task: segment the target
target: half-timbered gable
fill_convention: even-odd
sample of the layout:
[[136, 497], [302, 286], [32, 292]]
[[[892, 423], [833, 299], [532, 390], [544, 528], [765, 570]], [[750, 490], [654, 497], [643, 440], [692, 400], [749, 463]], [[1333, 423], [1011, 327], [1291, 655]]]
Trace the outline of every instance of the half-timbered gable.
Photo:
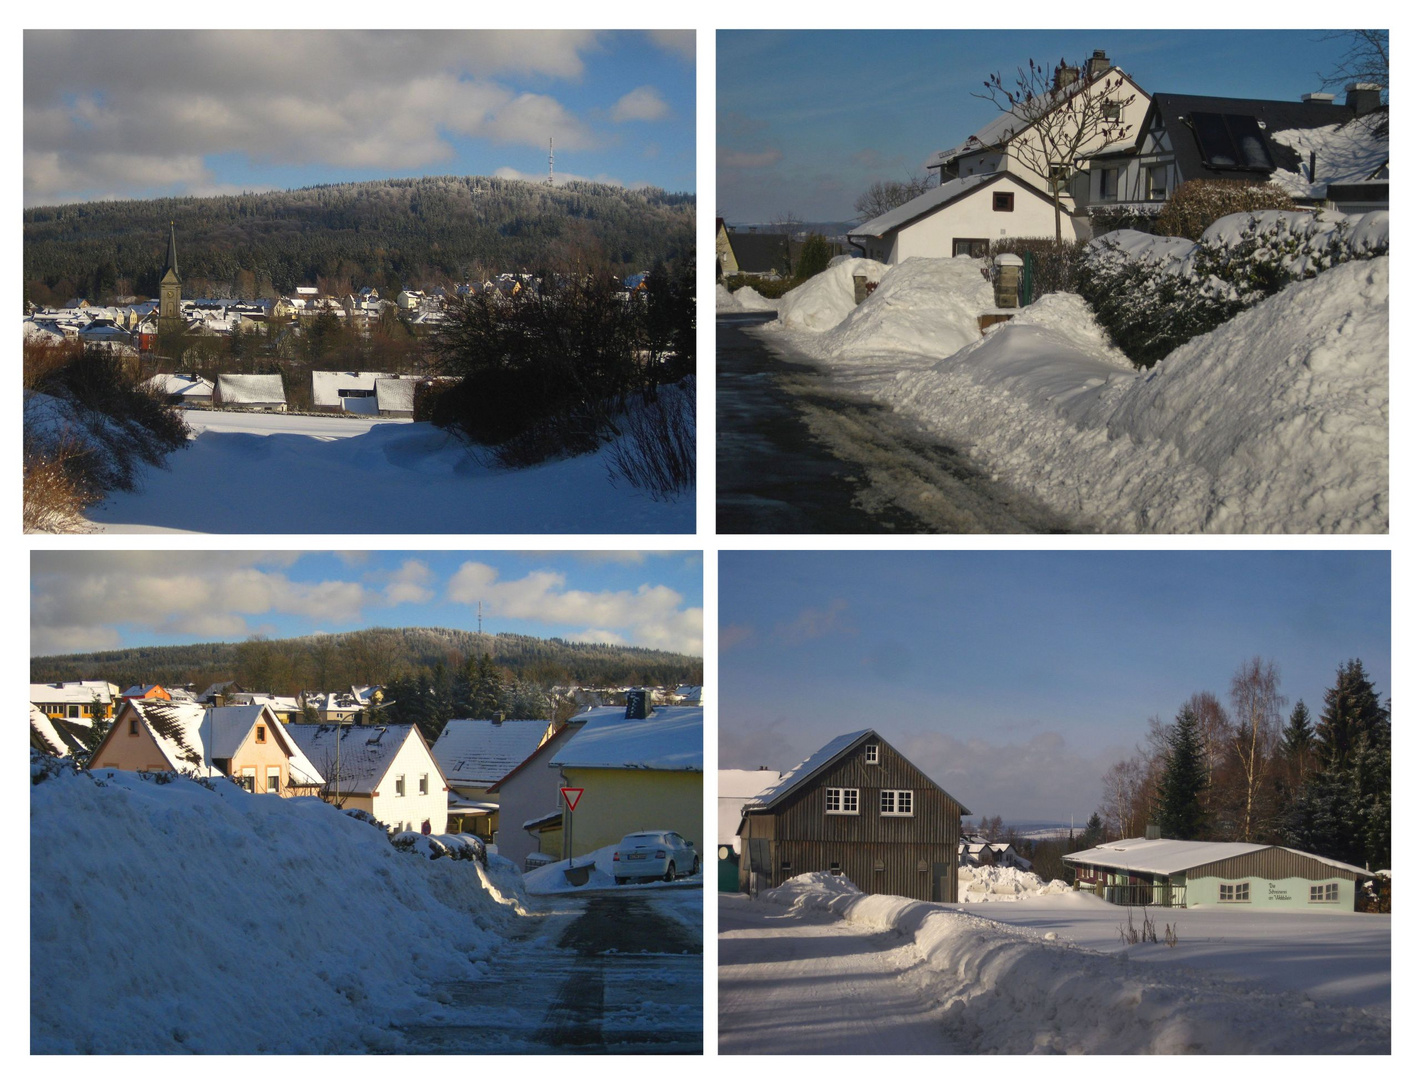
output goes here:
[[833, 740], [744, 807], [740, 885], [749, 889], [773, 887], [800, 873], [826, 871], [845, 875], [863, 891], [953, 902], [957, 894], [957, 850], [963, 806], [871, 729]]

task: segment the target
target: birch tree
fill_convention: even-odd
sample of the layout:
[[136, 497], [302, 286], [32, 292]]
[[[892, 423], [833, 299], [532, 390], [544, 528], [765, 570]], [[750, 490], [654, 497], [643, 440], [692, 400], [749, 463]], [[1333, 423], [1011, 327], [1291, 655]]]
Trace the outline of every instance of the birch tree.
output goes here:
[[1244, 663], [1232, 678], [1230, 693], [1235, 722], [1233, 744], [1241, 783], [1237, 822], [1240, 840], [1248, 842], [1253, 840], [1260, 823], [1263, 779], [1271, 758], [1285, 700], [1279, 693], [1279, 675], [1274, 663], [1255, 657]]

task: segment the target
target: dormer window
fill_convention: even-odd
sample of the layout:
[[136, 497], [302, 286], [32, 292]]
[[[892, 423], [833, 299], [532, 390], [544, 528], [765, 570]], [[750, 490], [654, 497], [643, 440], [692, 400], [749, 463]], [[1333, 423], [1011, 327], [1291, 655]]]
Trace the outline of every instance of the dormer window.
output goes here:
[[877, 744], [868, 744], [864, 747], [865, 757], [866, 764], [879, 764], [879, 748]]

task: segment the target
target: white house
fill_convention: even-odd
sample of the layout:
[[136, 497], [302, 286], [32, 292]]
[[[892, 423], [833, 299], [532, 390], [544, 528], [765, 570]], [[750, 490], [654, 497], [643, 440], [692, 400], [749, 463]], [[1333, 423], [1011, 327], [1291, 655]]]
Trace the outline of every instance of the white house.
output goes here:
[[160, 373], [148, 381], [148, 385], [154, 390], [176, 404], [187, 406], [211, 406], [216, 386], [208, 379], [199, 375], [183, 373]]
[[448, 784], [417, 725], [294, 724], [286, 725], [286, 732], [327, 780], [320, 795], [337, 806], [364, 810], [395, 830], [442, 834], [448, 827]]
[[390, 377], [385, 372], [312, 371], [312, 400], [315, 408], [369, 415], [378, 414], [376, 381]]

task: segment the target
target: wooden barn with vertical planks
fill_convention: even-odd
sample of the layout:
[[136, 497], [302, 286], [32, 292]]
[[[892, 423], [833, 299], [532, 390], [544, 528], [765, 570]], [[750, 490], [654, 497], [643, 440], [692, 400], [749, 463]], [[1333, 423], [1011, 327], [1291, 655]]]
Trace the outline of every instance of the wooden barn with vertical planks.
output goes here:
[[777, 886], [795, 875], [819, 871], [843, 874], [864, 892], [898, 895], [926, 901], [956, 902], [961, 818], [970, 812], [870, 728], [836, 738], [814, 753], [776, 784], [745, 804], [739, 830], [742, 850], [739, 871], [740, 890], [752, 892]]

